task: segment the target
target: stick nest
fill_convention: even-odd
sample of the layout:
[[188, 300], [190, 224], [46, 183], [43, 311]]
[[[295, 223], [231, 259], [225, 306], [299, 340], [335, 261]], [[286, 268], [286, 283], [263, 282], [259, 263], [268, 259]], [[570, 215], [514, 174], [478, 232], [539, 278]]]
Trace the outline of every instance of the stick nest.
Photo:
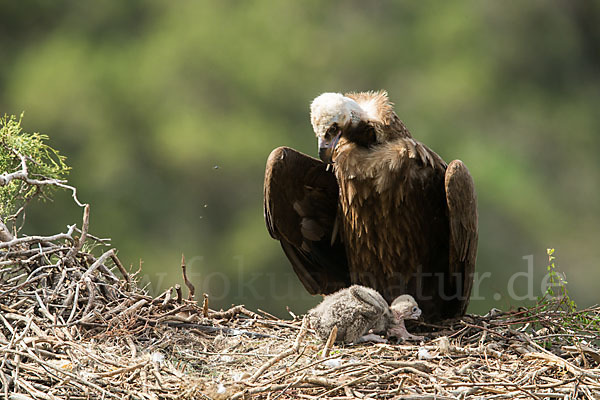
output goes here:
[[8, 231], [0, 245], [0, 390], [7, 399], [245, 399], [351, 399], [398, 399], [529, 398], [540, 399], [569, 398], [600, 398], [600, 355], [598, 348], [600, 309], [596, 307], [576, 312], [566, 312], [559, 302], [541, 304], [534, 308], [503, 312], [494, 310], [485, 316], [470, 315], [439, 325], [422, 324], [412, 328], [423, 331], [429, 340], [422, 343], [365, 344], [354, 346], [325, 345], [314, 336], [305, 319], [280, 320], [265, 312], [252, 312], [239, 305], [223, 312], [209, 309], [207, 294], [196, 302], [193, 284], [188, 281], [182, 258], [183, 279], [189, 294], [185, 299], [179, 284], [154, 298], [138, 285], [135, 275], [123, 268], [114, 249], [97, 251], [107, 243], [88, 234], [89, 206], [85, 206], [82, 227], [69, 226], [67, 232], [51, 236], [13, 237]]

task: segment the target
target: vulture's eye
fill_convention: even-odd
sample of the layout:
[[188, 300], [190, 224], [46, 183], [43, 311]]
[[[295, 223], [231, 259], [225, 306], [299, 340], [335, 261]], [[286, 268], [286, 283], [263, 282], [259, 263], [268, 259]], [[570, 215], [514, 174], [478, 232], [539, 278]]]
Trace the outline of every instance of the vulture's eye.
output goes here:
[[417, 312], [418, 308], [419, 307], [414, 306], [416, 307], [413, 307], [412, 312]]
[[333, 123], [328, 129], [327, 128], [326, 135], [331, 136], [335, 134], [338, 128], [338, 127], [337, 123]]

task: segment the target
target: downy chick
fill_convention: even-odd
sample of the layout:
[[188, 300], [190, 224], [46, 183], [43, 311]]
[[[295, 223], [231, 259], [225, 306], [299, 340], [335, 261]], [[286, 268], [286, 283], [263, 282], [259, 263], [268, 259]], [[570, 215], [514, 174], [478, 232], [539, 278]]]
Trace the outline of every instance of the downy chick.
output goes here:
[[391, 309], [382, 296], [375, 290], [364, 286], [354, 285], [325, 297], [321, 303], [309, 311], [309, 321], [319, 337], [324, 340], [328, 338], [333, 327], [337, 326], [336, 342], [353, 343], [367, 341], [386, 342], [375, 333], [389, 334], [405, 339], [417, 339], [421, 338], [409, 334], [405, 329], [403, 319], [408, 318], [415, 319], [420, 316], [421, 311], [418, 307], [414, 310], [416, 303], [412, 297], [407, 295], [401, 296], [395, 300]]

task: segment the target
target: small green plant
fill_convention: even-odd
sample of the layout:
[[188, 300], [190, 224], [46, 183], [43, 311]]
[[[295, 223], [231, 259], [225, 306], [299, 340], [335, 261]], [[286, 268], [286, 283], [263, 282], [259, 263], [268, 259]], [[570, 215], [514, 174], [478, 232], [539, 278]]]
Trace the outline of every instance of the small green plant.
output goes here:
[[553, 303], [557, 300], [565, 311], [576, 312], [577, 307], [574, 301], [570, 298], [567, 287], [567, 282], [565, 279], [564, 274], [558, 273], [558, 268], [555, 262], [555, 248], [547, 248], [548, 262], [547, 270], [548, 274], [548, 285], [543, 297], [539, 301], [540, 304], [548, 304]]
[[[24, 133], [21, 127], [22, 117], [6, 116], [0, 118], [0, 217], [5, 223], [15, 219], [22, 213], [27, 202], [36, 197], [48, 198], [56, 187], [61, 184], [71, 168], [65, 164], [65, 157], [60, 155], [58, 151], [46, 144], [48, 136], [38, 133]], [[58, 185], [52, 184], [53, 179]]]
[[548, 286], [543, 296], [539, 298], [537, 306], [533, 308], [531, 316], [535, 318], [543, 317], [534, 322], [535, 328], [545, 327], [556, 333], [543, 341], [542, 344], [547, 350], [556, 345], [572, 344], [585, 339], [593, 343], [597, 342], [600, 337], [600, 320], [597, 308], [578, 310], [575, 302], [570, 298], [567, 287], [567, 282], [563, 274], [559, 272], [556, 262], [555, 249], [547, 248], [548, 262], [547, 268], [548, 276]]

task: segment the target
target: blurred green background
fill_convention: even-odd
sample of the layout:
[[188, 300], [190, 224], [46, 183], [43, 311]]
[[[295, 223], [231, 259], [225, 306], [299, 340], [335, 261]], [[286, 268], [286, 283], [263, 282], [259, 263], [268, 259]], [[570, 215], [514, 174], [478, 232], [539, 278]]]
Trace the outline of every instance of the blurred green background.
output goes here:
[[[598, 303], [598, 242], [600, 231], [600, 3], [596, 1], [466, 1], [452, 2], [316, 1], [176, 1], [41, 1], [3, 2], [0, 6], [0, 113], [18, 114], [25, 110], [24, 129], [48, 134], [73, 168], [69, 182], [78, 187], [81, 200], [92, 204], [91, 231], [98, 236], [111, 237], [122, 261], [135, 267], [143, 260], [143, 278], [153, 293], [182, 281], [179, 264], [184, 252], [197, 290], [209, 293], [213, 309], [238, 303], [286, 316], [285, 305], [300, 314], [320, 299], [305, 293], [277, 243], [269, 237], [263, 221], [262, 184], [265, 160], [272, 149], [284, 144], [316, 156], [316, 143], [309, 121], [309, 102], [321, 92], [387, 89], [399, 115], [416, 137], [449, 161], [458, 157], [466, 162], [475, 180], [479, 199], [480, 231], [478, 266], [481, 281], [469, 310], [477, 312], [523, 304], [542, 293], [541, 285], [547, 263], [546, 247], [556, 247], [560, 270], [566, 272], [570, 295], [582, 306]], [[36, 203], [28, 214], [24, 233], [54, 233], [81, 219], [81, 212], [64, 193], [52, 203]], [[526, 278], [530, 259], [534, 274]]]

